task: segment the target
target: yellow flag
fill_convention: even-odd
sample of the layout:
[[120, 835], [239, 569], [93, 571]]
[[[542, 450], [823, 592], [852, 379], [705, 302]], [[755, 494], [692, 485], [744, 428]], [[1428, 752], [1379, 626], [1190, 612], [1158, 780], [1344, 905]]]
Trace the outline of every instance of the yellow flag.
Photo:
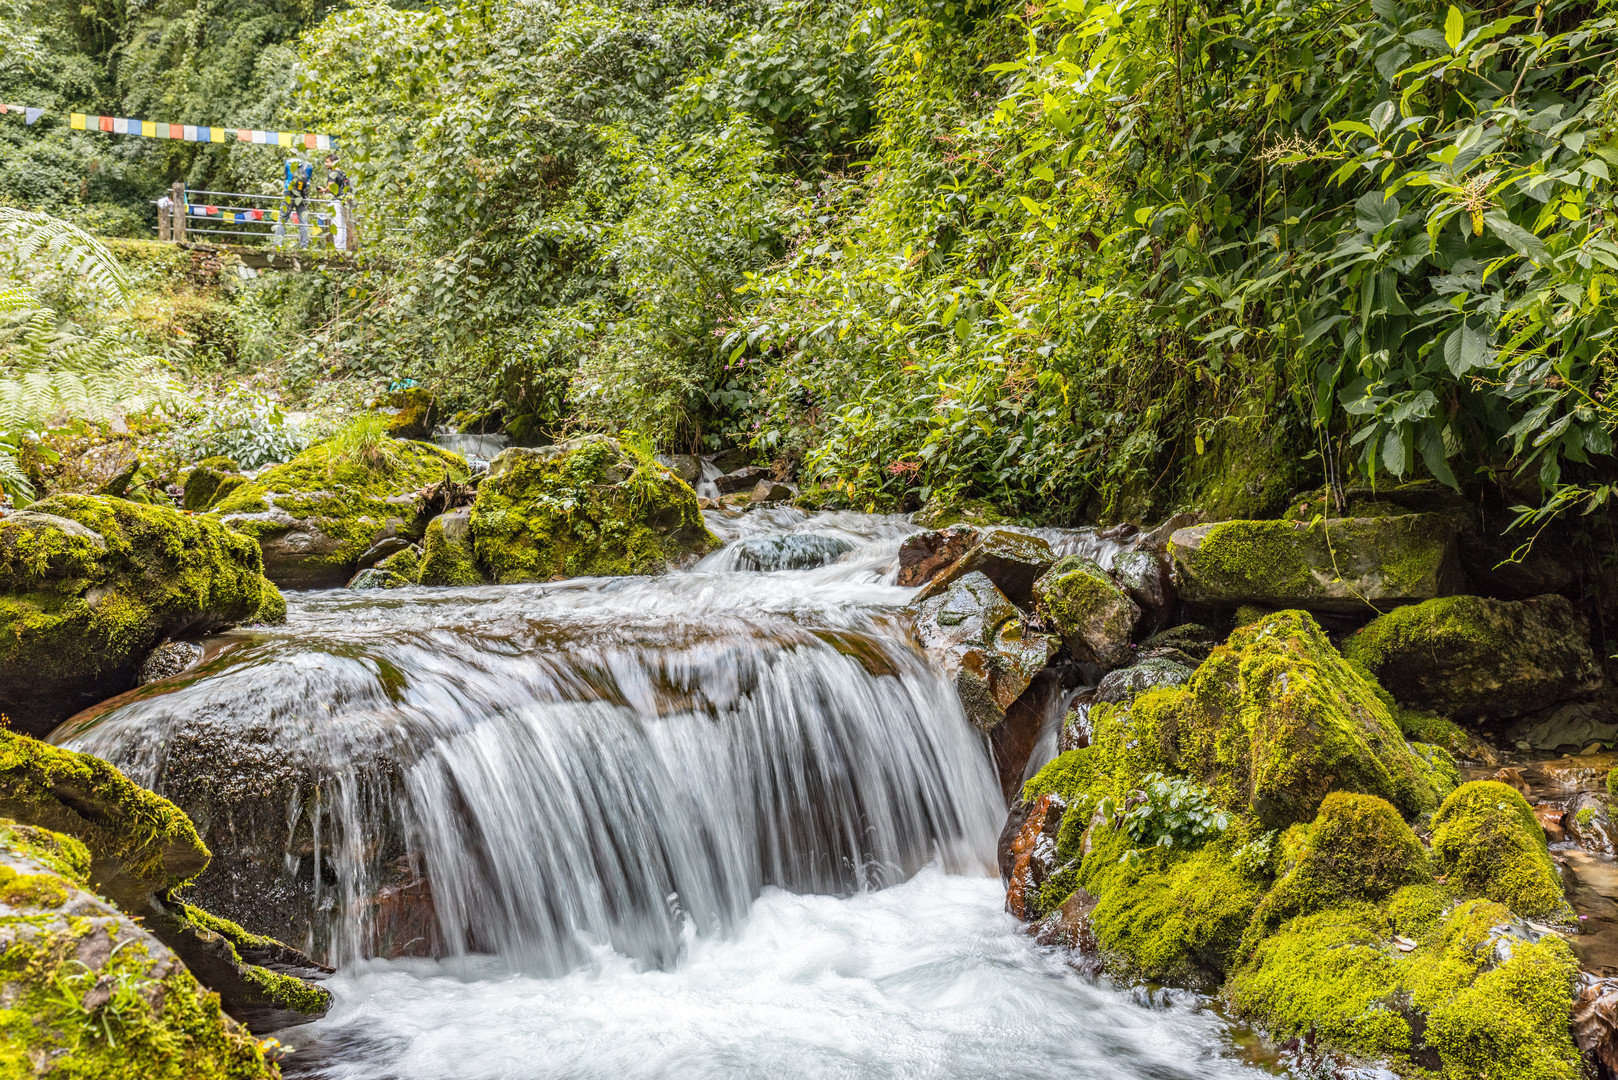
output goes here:
[[86, 130], [86, 114], [70, 113], [70, 128], [78, 130]]
[[210, 128], [210, 142], [217, 143], [221, 143], [225, 142], [225, 129], [216, 126]]
[[151, 121], [141, 121], [141, 135], [148, 137], [156, 137], [156, 123]]
[[292, 133], [286, 132], [277, 132], [277, 145], [283, 147], [292, 147]]

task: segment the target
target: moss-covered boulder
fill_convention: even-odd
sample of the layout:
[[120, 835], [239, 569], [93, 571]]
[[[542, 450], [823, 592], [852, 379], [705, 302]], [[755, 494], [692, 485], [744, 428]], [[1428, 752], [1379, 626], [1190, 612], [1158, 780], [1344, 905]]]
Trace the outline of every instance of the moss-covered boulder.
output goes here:
[[438, 414], [437, 405], [433, 395], [423, 388], [413, 387], [394, 392], [389, 396], [386, 407], [381, 411], [388, 418], [387, 431], [391, 437], [402, 440], [427, 440], [432, 438]]
[[236, 463], [228, 457], [210, 457], [200, 461], [184, 474], [182, 506], [186, 511], [201, 512], [209, 509], [247, 481], [246, 477], [238, 471]]
[[90, 854], [72, 837], [0, 819], [0, 1077], [141, 1078], [145, 1080], [267, 1080], [280, 1074], [264, 1057], [255, 1038], [221, 1011], [220, 997], [205, 990], [165, 944], [88, 889]]
[[1238, 630], [1200, 666], [1187, 686], [1145, 692], [1128, 705], [1096, 705], [1091, 712], [1093, 750], [1105, 781], [1103, 794], [1118, 794], [1152, 770], [1180, 771], [1201, 779], [1228, 809], [1252, 812], [1270, 828], [1311, 821], [1329, 792], [1345, 790], [1380, 796], [1408, 816], [1432, 810], [1450, 787], [1427, 760], [1406, 744], [1391, 707], [1374, 683], [1337, 653], [1308, 613], [1287, 610]]
[[1020, 610], [980, 571], [960, 577], [936, 595], [920, 595], [910, 606], [913, 624], [923, 647], [955, 686], [969, 722], [986, 731], [995, 727], [1059, 647], [1054, 638], [1030, 631]]
[[1517, 790], [1499, 781], [1474, 781], [1460, 786], [1446, 799], [1432, 820], [1432, 848], [1434, 861], [1453, 888], [1469, 896], [1481, 897], [1504, 905], [1520, 915], [1539, 918], [1566, 918], [1570, 913], [1555, 865], [1550, 860], [1544, 831], [1529, 804]]
[[469, 520], [478, 564], [498, 583], [545, 581], [577, 576], [613, 576], [660, 573], [716, 549], [721, 543], [706, 527], [693, 490], [649, 455], [642, 456], [605, 436], [591, 436], [541, 448], [510, 448], [495, 458], [478, 490]]
[[330, 1003], [330, 993], [301, 979], [330, 972], [296, 950], [268, 938], [259, 937], [171, 899], [175, 891], [205, 870], [211, 857], [189, 818], [173, 803], [137, 785], [104, 760], [0, 730], [0, 816], [72, 836], [85, 850], [83, 878], [127, 913], [144, 919], [147, 928], [178, 954], [194, 974], [222, 997], [231, 1016], [264, 1032], [323, 1015]]
[[1321, 611], [1364, 611], [1368, 605], [1381, 609], [1446, 595], [1460, 590], [1460, 574], [1453, 520], [1438, 514], [1407, 514], [1393, 517], [1327, 519], [1308, 523], [1277, 520], [1231, 521], [1182, 528], [1172, 534], [1167, 545], [1180, 595], [1183, 600], [1234, 607], [1249, 603], [1274, 608], [1299, 608]]
[[1372, 621], [1344, 643], [1344, 656], [1366, 668], [1402, 705], [1460, 717], [1515, 717], [1568, 698], [1596, 691], [1603, 685], [1602, 671], [1590, 648], [1588, 627], [1565, 597], [1548, 594], [1523, 601], [1505, 601], [1473, 596], [1448, 596], [1395, 610]]
[[438, 516], [428, 523], [424, 538], [416, 577], [419, 584], [427, 586], [469, 586], [485, 584], [487, 579], [477, 563], [470, 524], [471, 507], [464, 507]]
[[139, 666], [153, 647], [166, 637], [207, 632], [255, 618], [270, 595], [256, 543], [211, 519], [103, 496], [59, 495], [0, 517], [0, 710], [17, 730], [42, 734], [79, 710], [134, 686]]
[[1375, 796], [1336, 792], [1325, 798], [1293, 865], [1269, 892], [1255, 917], [1255, 926], [1271, 929], [1286, 919], [1354, 901], [1379, 903], [1407, 885], [1431, 884], [1433, 875], [1425, 849], [1414, 832], [1390, 803]]
[[1094, 561], [1080, 556], [1066, 556], [1054, 563], [1033, 583], [1032, 594], [1037, 613], [1046, 626], [1056, 631], [1073, 658], [1111, 669], [1129, 663], [1133, 656], [1131, 637], [1142, 612], [1128, 593]]
[[1410, 885], [1382, 905], [1350, 902], [1290, 920], [1260, 942], [1226, 986], [1225, 996], [1235, 1014], [1256, 1024], [1277, 1042], [1300, 1037], [1362, 1057], [1388, 1060], [1403, 1074], [1423, 1068], [1454, 1077], [1487, 1077], [1493, 1080], [1575, 1080], [1582, 1075], [1582, 1058], [1572, 1042], [1568, 1022], [1577, 963], [1565, 940], [1549, 935], [1532, 940], [1500, 936], [1512, 913], [1500, 904], [1476, 899], [1450, 907], [1435, 888]]
[[394, 442], [390, 452], [370, 457], [345, 450], [339, 440], [314, 445], [289, 462], [268, 469], [218, 502], [211, 512], [232, 528], [256, 539], [262, 549], [265, 574], [280, 586], [295, 588], [340, 587], [358, 570], [400, 546], [383, 541], [420, 539], [426, 522], [418, 492], [428, 485], [446, 479], [464, 481], [470, 472], [463, 458], [422, 442]]

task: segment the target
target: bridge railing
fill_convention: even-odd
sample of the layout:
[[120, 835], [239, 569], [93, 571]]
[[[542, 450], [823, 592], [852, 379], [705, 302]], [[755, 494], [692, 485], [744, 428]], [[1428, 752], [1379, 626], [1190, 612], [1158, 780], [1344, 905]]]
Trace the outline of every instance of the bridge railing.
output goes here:
[[350, 200], [322, 196], [310, 197], [295, 207], [285, 196], [191, 189], [178, 182], [168, 192], [168, 206], [160, 205], [157, 230], [159, 240], [207, 239], [214, 242], [357, 251], [360, 239]]

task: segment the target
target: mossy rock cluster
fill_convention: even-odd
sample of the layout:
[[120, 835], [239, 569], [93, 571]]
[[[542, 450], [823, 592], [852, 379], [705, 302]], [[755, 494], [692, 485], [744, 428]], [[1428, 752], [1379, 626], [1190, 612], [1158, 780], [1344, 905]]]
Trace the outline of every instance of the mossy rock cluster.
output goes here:
[[0, 1076], [95, 1080], [130, 1077], [146, 1080], [269, 1080], [280, 1072], [266, 1060], [255, 1038], [222, 1011], [219, 996], [204, 989], [168, 947], [89, 889], [90, 853], [73, 837], [0, 819]]
[[206, 869], [212, 856], [189, 819], [175, 804], [135, 784], [105, 760], [0, 730], [0, 816], [73, 837], [78, 875], [126, 912], [144, 918], [147, 929], [177, 953], [191, 971], [222, 996], [233, 1016], [259, 1030], [271, 1030], [324, 1014], [331, 1000], [328, 992], [291, 973], [319, 975], [326, 971], [296, 950], [172, 899], [174, 894]]
[[132, 687], [143, 658], [165, 637], [209, 632], [225, 626], [271, 616], [280, 596], [264, 577], [258, 545], [212, 519], [107, 496], [57, 495], [0, 518], [0, 710], [17, 730], [42, 734], [78, 710]]
[[705, 526], [694, 491], [665, 467], [606, 436], [591, 436], [541, 448], [510, 448], [496, 457], [480, 487], [469, 520], [477, 564], [497, 583], [537, 582], [577, 576], [613, 576], [660, 573], [714, 550], [721, 543]]
[[[1024, 803], [1052, 792], [1066, 803], [1051, 864], [1031, 909], [1054, 922], [1082, 918], [1101, 960], [1117, 976], [1216, 988], [1230, 1010], [1277, 1041], [1313, 1037], [1321, 1048], [1387, 1062], [1400, 1074], [1434, 1073], [1508, 1080], [1574, 1080], [1582, 1066], [1567, 1027], [1577, 964], [1565, 940], [1525, 920], [1571, 921], [1542, 833], [1522, 795], [1494, 781], [1460, 785], [1453, 762], [1441, 747], [1404, 741], [1398, 707], [1360, 668], [1341, 659], [1307, 613], [1283, 610], [1238, 630], [1200, 666], [1187, 686], [1142, 693], [1131, 704], [1094, 706], [1092, 745], [1060, 755], [1026, 784]], [[1146, 795], [1165, 775], [1179, 785], [1172, 808]], [[1228, 811], [1221, 828], [1187, 829], [1188, 813], [1206, 823], [1211, 805]], [[1411, 726], [1443, 736], [1446, 721], [1410, 713]], [[1431, 822], [1431, 849], [1416, 835], [1411, 822]]]
[[1126, 590], [1093, 560], [1074, 555], [1061, 558], [1038, 578], [1033, 587], [1035, 609], [1043, 621], [1056, 632], [1075, 659], [1111, 668], [1129, 663], [1134, 658], [1130, 642], [1142, 612]]
[[236, 462], [229, 458], [216, 456], [201, 460], [184, 474], [182, 489], [182, 508], [188, 511], [201, 512], [208, 510], [247, 482], [247, 478], [239, 471]]
[[1458, 592], [1462, 580], [1453, 519], [1441, 514], [1406, 514], [1388, 517], [1325, 519], [1305, 523], [1279, 520], [1236, 520], [1179, 529], [1170, 536], [1168, 549], [1182, 600], [1231, 607], [1251, 603], [1272, 609], [1293, 607], [1319, 611], [1362, 611], [1369, 605], [1383, 609]]
[[426, 443], [394, 441], [386, 454], [372, 458], [345, 450], [338, 440], [317, 444], [287, 463], [269, 468], [219, 501], [211, 511], [232, 528], [256, 539], [262, 549], [265, 573], [280, 586], [299, 588], [337, 587], [345, 584], [379, 542], [392, 539], [419, 540], [426, 524], [418, 494], [426, 485], [446, 479], [465, 482], [470, 472], [463, 458]]
[[1402, 705], [1464, 718], [1510, 718], [1602, 688], [1602, 669], [1590, 649], [1588, 627], [1566, 598], [1553, 594], [1517, 602], [1462, 595], [1441, 598], [1394, 610], [1372, 621], [1346, 641], [1343, 654], [1369, 671]]

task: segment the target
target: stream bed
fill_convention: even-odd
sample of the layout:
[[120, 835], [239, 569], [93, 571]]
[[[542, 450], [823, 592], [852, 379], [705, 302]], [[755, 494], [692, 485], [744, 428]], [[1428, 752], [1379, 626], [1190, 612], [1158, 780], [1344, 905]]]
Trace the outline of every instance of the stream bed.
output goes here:
[[[908, 636], [899, 613], [913, 592], [893, 585], [899, 543], [915, 529], [902, 518], [776, 510], [709, 519], [728, 545], [691, 570], [658, 577], [467, 589], [338, 590], [290, 594], [288, 624], [221, 635], [197, 669], [126, 695], [59, 728], [53, 741], [101, 755], [189, 810], [217, 857], [196, 888], [210, 908], [274, 933], [335, 963], [333, 1010], [323, 1020], [281, 1033], [287, 1075], [335, 1080], [540, 1080], [595, 1077], [1170, 1078], [1262, 1076], [1227, 1024], [1190, 994], [1128, 990], [1083, 977], [1006, 913], [993, 849], [1006, 810], [988, 745]], [[1116, 546], [1082, 530], [1047, 539], [1106, 561]]]

